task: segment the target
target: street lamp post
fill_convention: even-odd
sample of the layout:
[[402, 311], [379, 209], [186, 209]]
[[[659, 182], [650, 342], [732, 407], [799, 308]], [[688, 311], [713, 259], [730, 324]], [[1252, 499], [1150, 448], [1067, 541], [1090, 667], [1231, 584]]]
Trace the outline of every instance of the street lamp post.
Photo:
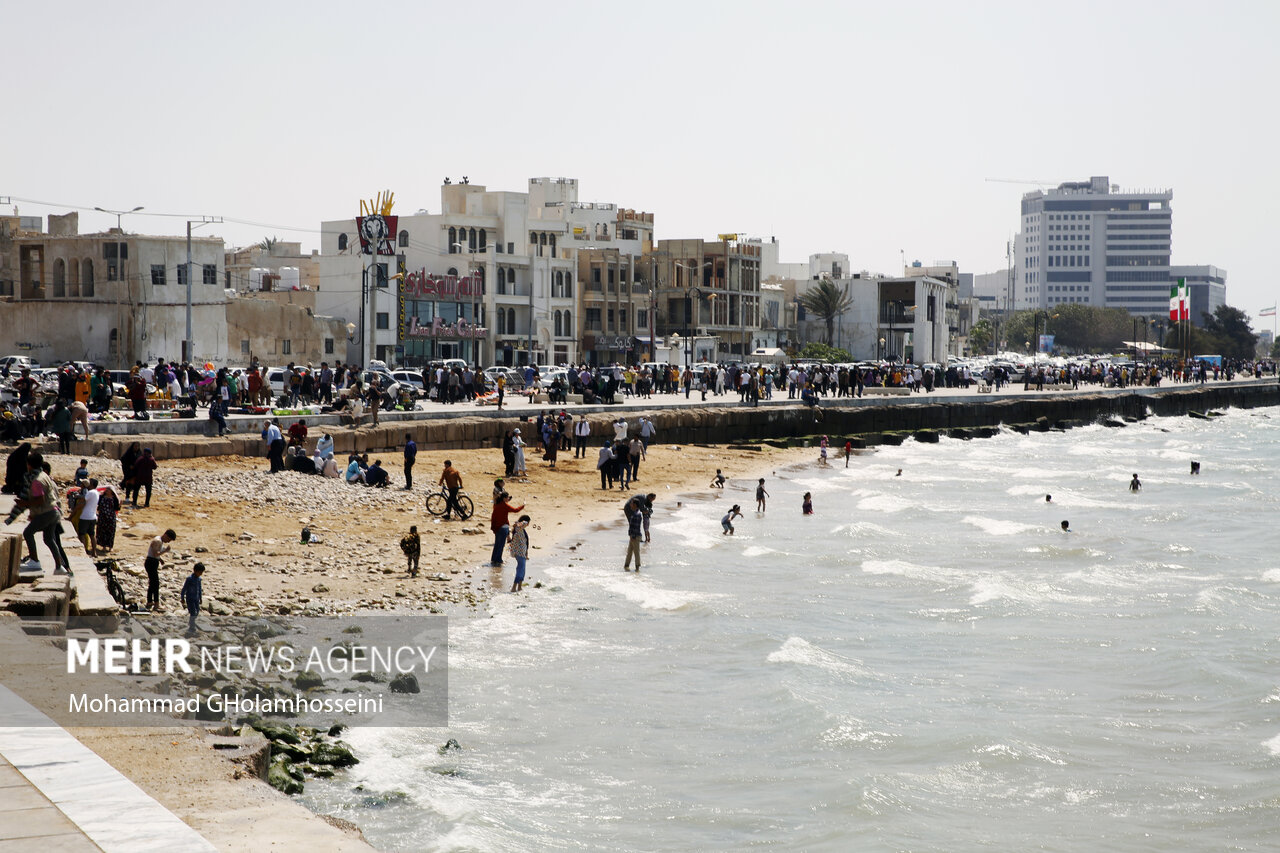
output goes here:
[[187, 220], [186, 249], [187, 283], [186, 290], [186, 322], [183, 358], [184, 361], [194, 359], [192, 323], [192, 290], [193, 272], [192, 249], [191, 239], [193, 227], [199, 227], [206, 224], [223, 222], [221, 217], [206, 217], [197, 220]]
[[143, 210], [145, 207], [140, 205], [128, 210], [114, 210], [97, 207], [92, 208], [96, 211], [102, 212], [117, 216], [117, 230], [122, 230], [121, 222], [122, 216]]

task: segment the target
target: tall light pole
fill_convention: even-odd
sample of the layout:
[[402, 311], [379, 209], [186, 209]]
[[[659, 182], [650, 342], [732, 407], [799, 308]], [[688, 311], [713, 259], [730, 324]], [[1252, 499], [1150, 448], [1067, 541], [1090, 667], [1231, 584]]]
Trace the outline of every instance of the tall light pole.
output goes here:
[[210, 217], [204, 216], [197, 220], [188, 220], [186, 238], [186, 259], [187, 275], [186, 298], [186, 321], [185, 336], [183, 348], [183, 361], [188, 361], [194, 358], [192, 324], [192, 290], [193, 272], [192, 249], [192, 233], [193, 227], [199, 227], [206, 224], [223, 222], [222, 217]]

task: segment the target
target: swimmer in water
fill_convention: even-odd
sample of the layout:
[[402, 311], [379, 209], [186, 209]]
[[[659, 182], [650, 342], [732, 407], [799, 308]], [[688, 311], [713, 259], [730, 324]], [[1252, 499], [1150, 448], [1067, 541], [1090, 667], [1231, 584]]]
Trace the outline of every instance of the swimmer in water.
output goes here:
[[1061, 528], [1063, 532], [1070, 532], [1069, 525], [1069, 520], [1061, 520]]
[[1135, 472], [1129, 485], [1129, 490], [1133, 493], [1141, 492], [1142, 484]]

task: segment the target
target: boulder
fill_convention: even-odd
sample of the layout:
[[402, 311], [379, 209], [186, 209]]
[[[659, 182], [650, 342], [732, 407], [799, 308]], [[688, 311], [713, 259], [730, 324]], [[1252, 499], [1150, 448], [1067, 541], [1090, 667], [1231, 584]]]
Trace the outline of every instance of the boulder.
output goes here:
[[293, 683], [295, 687], [300, 690], [309, 690], [319, 688], [324, 685], [324, 679], [317, 673], [307, 671], [303, 671], [296, 676]]
[[293, 774], [294, 769], [287, 760], [282, 758], [273, 762], [270, 766], [267, 773], [267, 782], [278, 790], [289, 795], [301, 794], [304, 789], [303, 784]]
[[321, 742], [314, 745], [310, 761], [315, 764], [339, 767], [351, 766], [359, 762], [348, 746], [340, 741], [331, 743]]
[[416, 694], [420, 693], [420, 688], [417, 678], [411, 673], [402, 673], [391, 680], [389, 687], [393, 693]]

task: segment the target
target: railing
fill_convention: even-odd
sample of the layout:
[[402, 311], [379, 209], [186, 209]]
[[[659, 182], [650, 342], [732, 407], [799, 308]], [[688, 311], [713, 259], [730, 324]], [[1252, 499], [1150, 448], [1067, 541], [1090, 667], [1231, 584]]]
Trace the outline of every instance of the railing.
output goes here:
[[915, 319], [915, 312], [904, 310], [899, 311], [892, 307], [886, 307], [882, 306], [879, 317], [879, 322], [883, 324], [906, 325], [913, 323]]

